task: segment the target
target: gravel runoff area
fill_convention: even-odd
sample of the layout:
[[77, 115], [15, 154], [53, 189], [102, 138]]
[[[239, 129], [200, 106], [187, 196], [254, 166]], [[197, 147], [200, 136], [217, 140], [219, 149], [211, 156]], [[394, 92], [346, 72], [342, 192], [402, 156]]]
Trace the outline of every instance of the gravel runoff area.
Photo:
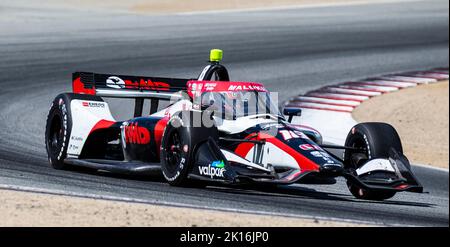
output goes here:
[[364, 226], [359, 224], [309, 219], [280, 217], [222, 212], [211, 210], [204, 210], [185, 208], [161, 206], [145, 204], [92, 199], [55, 195], [5, 190], [0, 189], [0, 227], [69, 227], [78, 226], [137, 227], [213, 227], [333, 227]]
[[423, 85], [408, 89], [402, 90], [371, 99], [361, 104], [353, 113], [354, 118], [359, 122], [378, 121], [390, 123], [397, 129], [401, 137], [406, 156], [414, 163], [424, 164], [442, 168], [449, 168], [449, 81], [433, 84]]

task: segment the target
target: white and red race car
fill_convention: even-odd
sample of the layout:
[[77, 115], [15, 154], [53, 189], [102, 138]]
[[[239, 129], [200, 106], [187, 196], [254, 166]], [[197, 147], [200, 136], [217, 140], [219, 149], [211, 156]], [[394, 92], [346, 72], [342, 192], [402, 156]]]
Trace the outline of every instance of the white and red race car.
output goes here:
[[[161, 172], [169, 184], [176, 186], [188, 186], [218, 182], [228, 184], [289, 184], [306, 182], [333, 183], [338, 176], [345, 177], [351, 193], [359, 199], [382, 200], [390, 198], [400, 191], [422, 192], [423, 188], [412, 173], [409, 162], [404, 155], [398, 134], [392, 126], [382, 123], [364, 123], [356, 125], [348, 135], [345, 146], [323, 145], [320, 133], [309, 127], [290, 124], [293, 117], [302, 113], [299, 109], [285, 109], [281, 114], [270, 93], [262, 84], [253, 82], [232, 82], [225, 67], [219, 63], [221, 58], [220, 51], [214, 50], [210, 63], [196, 79], [178, 79], [79, 72], [73, 73], [73, 92], [60, 94], [54, 100], [48, 116], [45, 137], [49, 161], [55, 169], [64, 169], [71, 165], [87, 167], [103, 171], [132, 174], [143, 174]], [[112, 115], [108, 103], [101, 97], [135, 99], [134, 118], [124, 121], [116, 121]], [[330, 149], [345, 150], [342, 158], [330, 151]], [[143, 114], [145, 100], [151, 101], [147, 114]]]

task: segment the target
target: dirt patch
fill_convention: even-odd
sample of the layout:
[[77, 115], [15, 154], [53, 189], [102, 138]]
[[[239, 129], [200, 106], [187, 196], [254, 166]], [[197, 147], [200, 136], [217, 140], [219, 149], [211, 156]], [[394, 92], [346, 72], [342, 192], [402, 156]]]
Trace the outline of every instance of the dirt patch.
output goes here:
[[397, 129], [401, 137], [405, 154], [412, 162], [430, 165], [443, 168], [449, 168], [449, 81], [434, 84], [422, 85], [373, 98], [361, 104], [353, 113], [354, 118], [359, 122], [378, 121], [390, 123]]
[[306, 219], [252, 215], [248, 214], [228, 213], [211, 210], [205, 210], [159, 206], [153, 205], [81, 198], [6, 190], [0, 190], [0, 227], [19, 227], [53, 226], [57, 227], [90, 226], [126, 227], [130, 226], [137, 227], [168, 227], [173, 226], [180, 227], [203, 226], [208, 227], [212, 226], [217, 227], [270, 227], [332, 227], [363, 226], [355, 224]]

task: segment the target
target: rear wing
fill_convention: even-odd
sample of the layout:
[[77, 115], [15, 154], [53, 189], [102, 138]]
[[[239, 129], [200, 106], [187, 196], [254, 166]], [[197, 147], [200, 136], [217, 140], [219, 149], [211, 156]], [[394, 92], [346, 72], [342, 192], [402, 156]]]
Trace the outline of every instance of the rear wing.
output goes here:
[[178, 96], [177, 92], [182, 91], [187, 91], [187, 84], [190, 79], [165, 78], [155, 77], [119, 75], [105, 74], [98, 74], [90, 72], [74, 72], [72, 80], [73, 92], [80, 94], [88, 94], [106, 97], [121, 98], [137, 98], [170, 99]]

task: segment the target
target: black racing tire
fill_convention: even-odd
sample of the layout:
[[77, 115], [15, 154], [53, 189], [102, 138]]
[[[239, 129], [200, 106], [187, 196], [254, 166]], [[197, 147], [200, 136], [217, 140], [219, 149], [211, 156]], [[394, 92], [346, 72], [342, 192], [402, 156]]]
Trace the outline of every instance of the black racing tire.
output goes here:
[[103, 102], [102, 98], [97, 96], [91, 95], [68, 93], [63, 93], [54, 98], [47, 117], [45, 135], [45, 143], [49, 161], [52, 167], [59, 170], [67, 169], [70, 167], [64, 161], [67, 157], [67, 152], [70, 139], [73, 121], [71, 111], [71, 101], [76, 99], [79, 100], [94, 101]]
[[[347, 170], [353, 171], [357, 169], [362, 165], [369, 160], [380, 158], [389, 158], [389, 153], [392, 148], [396, 150], [399, 154], [403, 154], [403, 149], [400, 138], [396, 130], [391, 125], [384, 123], [378, 123], [362, 123], [357, 125], [351, 130], [346, 139], [345, 146], [365, 149], [362, 151], [358, 151], [346, 150], [344, 154], [344, 165]], [[348, 181], [347, 182], [348, 187], [352, 195], [359, 199], [372, 200], [385, 200], [393, 197], [397, 191], [385, 190], [370, 191], [362, 188]]]
[[68, 168], [64, 161], [67, 156], [67, 152], [69, 141], [70, 136], [70, 132], [72, 128], [72, 122], [71, 115], [69, 110], [71, 98], [69, 94], [59, 94], [54, 100], [49, 111], [47, 119], [45, 135], [45, 143], [49, 161], [52, 167], [59, 170], [66, 169]]
[[189, 182], [187, 177], [192, 158], [190, 154], [191, 142], [187, 129], [182, 127], [174, 127], [181, 125], [180, 119], [176, 117], [171, 119], [171, 120], [166, 127], [161, 144], [161, 168], [164, 177], [169, 184], [175, 186], [187, 186]]
[[[217, 127], [205, 128], [207, 127], [192, 127], [192, 120], [197, 113], [189, 112], [181, 112], [175, 115], [168, 123], [164, 132], [161, 144], [161, 168], [163, 176], [170, 185], [181, 187], [203, 187], [206, 185], [204, 182], [196, 180], [192, 180], [188, 178], [189, 173], [193, 166], [195, 161], [195, 151], [198, 144], [204, 142], [211, 136], [218, 139]], [[183, 116], [189, 116], [187, 121]]]

